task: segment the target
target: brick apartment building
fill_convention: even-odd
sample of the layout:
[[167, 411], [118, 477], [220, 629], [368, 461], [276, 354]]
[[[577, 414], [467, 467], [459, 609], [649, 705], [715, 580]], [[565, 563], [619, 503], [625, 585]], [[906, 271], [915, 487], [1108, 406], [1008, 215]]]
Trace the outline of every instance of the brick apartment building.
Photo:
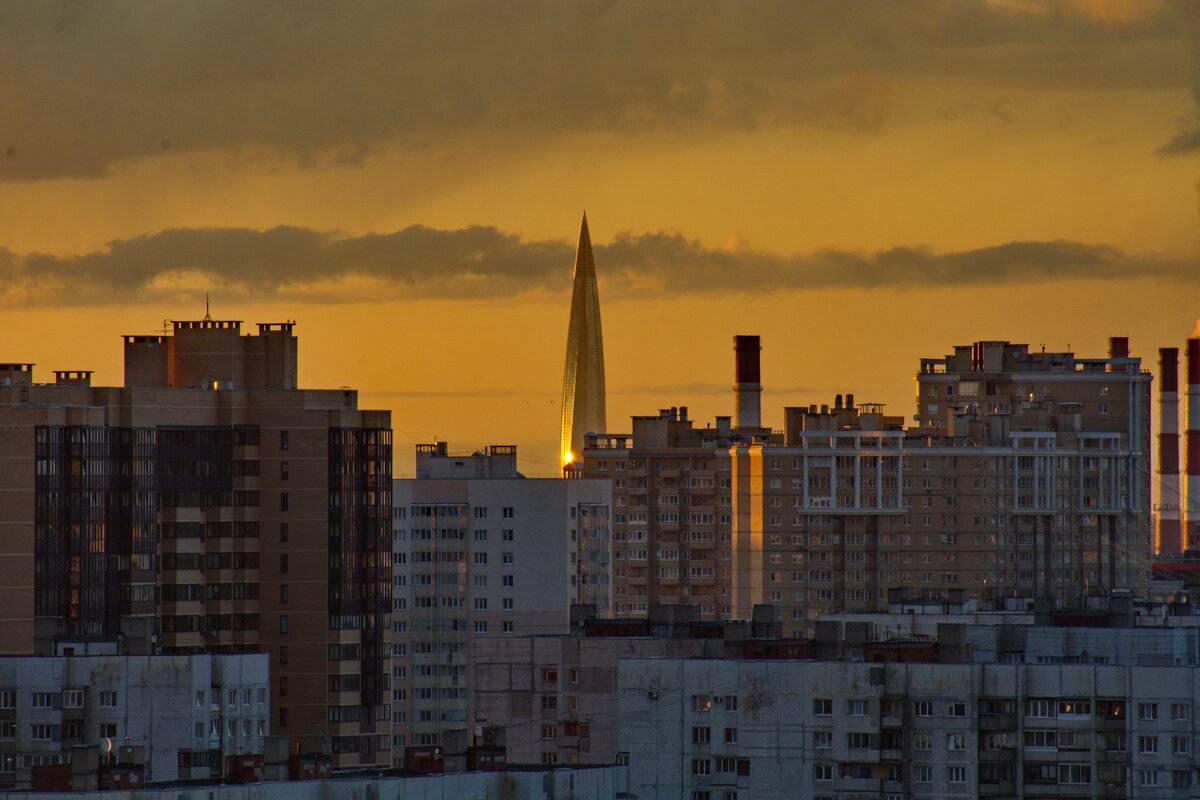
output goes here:
[[125, 386], [92, 387], [90, 371], [57, 371], [54, 383], [35, 383], [32, 363], [0, 364], [0, 477], [6, 490], [0, 502], [0, 566], [7, 577], [0, 589], [0, 654], [52, 654], [57, 640], [76, 637], [148, 637], [150, 653], [269, 653], [272, 731], [282, 734], [323, 734], [332, 737], [335, 767], [390, 763], [387, 694], [389, 680], [391, 459], [390, 413], [358, 409], [355, 391], [297, 389], [297, 343], [291, 322], [260, 324], [255, 335], [242, 335], [239, 322], [207, 319], [174, 322], [172, 335], [125, 336]]
[[990, 608], [1023, 607], [1039, 597], [1070, 605], [1088, 605], [1121, 588], [1141, 595], [1149, 584], [1152, 541], [1149, 470], [1151, 377], [1128, 352], [1128, 340], [1113, 338], [1108, 358], [1080, 358], [1071, 353], [1030, 352], [1027, 346], [993, 340], [958, 347], [944, 358], [922, 359], [916, 377], [918, 407], [911, 427], [876, 403], [855, 404], [853, 395], [838, 396], [832, 406], [785, 408], [782, 430], [759, 425], [758, 337], [738, 337], [737, 418], [719, 417], [709, 427], [697, 428], [683, 407], [632, 419], [632, 433], [589, 435], [583, 458], [583, 475], [613, 479], [613, 601], [616, 615], [642, 615], [654, 603], [695, 603], [707, 619], [746, 618], [755, 604], [778, 605], [788, 634], [810, 633], [817, 615], [831, 610], [882, 610], [890, 598], [938, 599]]

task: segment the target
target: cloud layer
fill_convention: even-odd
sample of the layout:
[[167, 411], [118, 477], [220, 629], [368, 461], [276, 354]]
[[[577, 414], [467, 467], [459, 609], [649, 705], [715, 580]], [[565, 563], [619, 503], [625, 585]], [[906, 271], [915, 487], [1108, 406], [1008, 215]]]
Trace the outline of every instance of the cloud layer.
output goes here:
[[[0, 75], [0, 181], [105, 175], [124, 160], [185, 152], [233, 152], [309, 164], [359, 160], [381, 150], [416, 153], [434, 147], [512, 148], [580, 133], [668, 130], [698, 134], [768, 125], [836, 125], [871, 134], [884, 129], [898, 111], [891, 81], [972, 82], [998, 93], [1008, 88], [1109, 90], [1187, 87], [1176, 44], [1195, 9], [1190, 0], [931, 0], [789, 3], [608, 0], [414, 3], [213, 0], [185, 4], [127, 0], [34, 3], [0, 0]], [[1195, 146], [1188, 126], [1163, 152], [1185, 152]]]
[[[398, 232], [355, 236], [296, 227], [277, 227], [263, 232], [245, 229], [174, 229], [111, 243], [101, 251], [72, 256], [17, 254], [0, 248], [0, 302], [9, 305], [73, 305], [173, 301], [211, 289], [221, 290], [224, 298], [258, 302], [327, 302], [421, 298], [494, 298], [541, 290], [563, 290], [569, 283], [573, 246], [557, 240], [531, 241], [484, 225], [449, 231], [413, 225]], [[1134, 256], [1108, 246], [1066, 241], [1011, 242], [975, 250], [941, 253], [919, 247], [896, 247], [868, 254], [830, 249], [802, 255], [780, 255], [753, 250], [741, 242], [730, 249], [711, 248], [677, 234], [663, 232], [636, 234], [626, 232], [594, 250], [604, 289], [612, 297], [713, 292], [755, 293], [812, 288], [874, 288], [930, 286], [980, 286], [1065, 280], [1109, 280], [1159, 278], [1196, 283], [1200, 273], [1189, 264], [1154, 256]]]

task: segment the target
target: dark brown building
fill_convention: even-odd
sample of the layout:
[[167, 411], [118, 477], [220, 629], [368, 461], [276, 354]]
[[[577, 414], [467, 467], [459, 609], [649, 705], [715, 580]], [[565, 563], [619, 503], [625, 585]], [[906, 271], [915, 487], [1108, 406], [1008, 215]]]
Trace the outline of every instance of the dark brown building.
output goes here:
[[263, 652], [271, 654], [273, 734], [326, 734], [332, 737], [335, 767], [391, 763], [385, 696], [389, 679], [391, 452], [390, 412], [358, 409], [355, 391], [296, 389], [297, 342], [291, 322], [259, 325], [257, 334], [242, 335], [239, 321], [175, 321], [173, 335], [125, 336], [125, 387], [92, 387], [89, 372], [57, 372], [55, 383], [35, 384], [32, 364], [0, 364], [0, 534], [0, 654], [48, 653], [62, 637], [126, 637], [129, 650], [183, 654]]

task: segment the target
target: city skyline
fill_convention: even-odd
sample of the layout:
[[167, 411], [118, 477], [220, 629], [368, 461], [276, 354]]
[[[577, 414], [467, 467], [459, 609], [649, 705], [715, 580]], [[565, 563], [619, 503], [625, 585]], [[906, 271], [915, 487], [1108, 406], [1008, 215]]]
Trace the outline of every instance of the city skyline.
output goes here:
[[[111, 341], [161, 320], [198, 318], [206, 291], [220, 319], [296, 318], [305, 337], [299, 375], [305, 385], [356, 387], [367, 404], [395, 411], [399, 474], [411, 470], [411, 444], [443, 438], [469, 446], [519, 442], [533, 472], [558, 470], [561, 374], [574, 226], [584, 205], [605, 224], [594, 245], [605, 303], [609, 428], [624, 431], [631, 416], [686, 402], [701, 419], [731, 412], [723, 370], [685, 355], [719, 351], [734, 333], [759, 334], [765, 339], [764, 423], [777, 424], [782, 406], [808, 404], [841, 390], [906, 411], [916, 355], [958, 340], [1007, 339], [1053, 350], [1100, 351], [1109, 335], [1127, 335], [1141, 357], [1180, 341], [1194, 323], [1200, 235], [1197, 213], [1196, 28], [1184, 2], [974, 2], [700, 9], [680, 6], [448, 7], [436, 10], [350, 5], [332, 11], [211, 4], [186, 12], [150, 3], [12, 7], [14, 83], [5, 101], [14, 123], [0, 142], [0, 192], [8, 212], [0, 222], [9, 358], [37, 361], [42, 369], [94, 369], [101, 384], [120, 380]], [[421, 41], [453, 42], [458, 58], [446, 60]], [[361, 354], [345, 352], [348, 337], [383, 343]], [[130, 42], [120, 58], [99, 58], [114, 38]], [[866, 351], [874, 357], [870, 372], [849, 364]]]

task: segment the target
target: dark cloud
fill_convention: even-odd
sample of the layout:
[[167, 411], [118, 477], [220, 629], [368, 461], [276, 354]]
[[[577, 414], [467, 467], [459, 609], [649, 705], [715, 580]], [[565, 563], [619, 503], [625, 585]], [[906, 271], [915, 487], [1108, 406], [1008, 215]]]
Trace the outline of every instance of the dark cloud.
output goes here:
[[772, 124], [842, 124], [869, 135], [885, 129], [902, 109], [895, 82], [972, 80], [989, 89], [1178, 87], [1183, 79], [1177, 42], [1184, 4], [1116, 27], [1048, 3], [1033, 13], [1013, 12], [1013, 5], [984, 0], [865, 0], [856, 3], [734, 2], [610, 0], [416, 3], [210, 0], [190, 4], [121, 0], [55, 2], [0, 1], [0, 149], [0, 181], [105, 175], [121, 160], [195, 152], [230, 152], [304, 164], [359, 161], [381, 151], [403, 154], [466, 145], [494, 154], [571, 134], [666, 129], [694, 134]]
[[[10, 305], [73, 305], [172, 301], [217, 288], [226, 301], [329, 302], [433, 297], [456, 298], [500, 298], [530, 291], [564, 289], [568, 284], [574, 249], [566, 241], [529, 241], [484, 225], [445, 231], [414, 225], [396, 232], [355, 236], [283, 226], [264, 231], [242, 229], [174, 229], [111, 243], [102, 250], [75, 256], [17, 254], [0, 248], [0, 301]], [[925, 248], [897, 247], [869, 254], [829, 249], [803, 255], [785, 256], [745, 249], [713, 249], [677, 234], [661, 232], [644, 234], [622, 233], [610, 244], [594, 248], [606, 292], [613, 296], [671, 293], [734, 292], [755, 293], [812, 288], [872, 288], [934, 286], [981, 286], [1065, 280], [1109, 280], [1159, 278], [1196, 282], [1200, 271], [1161, 257], [1129, 255], [1111, 247], [1069, 241], [1013, 242], [969, 251], [938, 253]]]

